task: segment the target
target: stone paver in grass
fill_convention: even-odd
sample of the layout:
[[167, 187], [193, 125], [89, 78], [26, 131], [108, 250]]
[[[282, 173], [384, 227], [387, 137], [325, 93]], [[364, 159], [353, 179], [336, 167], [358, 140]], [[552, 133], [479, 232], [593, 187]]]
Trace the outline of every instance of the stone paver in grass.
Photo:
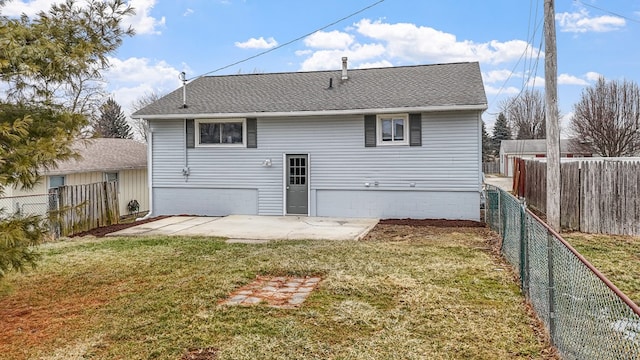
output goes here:
[[225, 299], [219, 303], [223, 305], [239, 305], [248, 306], [263, 303], [273, 307], [282, 308], [294, 308], [300, 306], [319, 283], [321, 279], [320, 277], [278, 277], [258, 276], [255, 281], [234, 291]]

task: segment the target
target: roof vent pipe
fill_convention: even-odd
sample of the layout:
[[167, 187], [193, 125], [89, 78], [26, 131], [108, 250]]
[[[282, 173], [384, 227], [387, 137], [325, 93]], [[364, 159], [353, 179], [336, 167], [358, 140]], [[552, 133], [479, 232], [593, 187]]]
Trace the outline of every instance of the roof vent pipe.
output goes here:
[[342, 80], [346, 80], [348, 79], [347, 68], [347, 64], [348, 58], [346, 57], [342, 57]]
[[182, 108], [187, 108], [186, 97], [186, 74], [185, 72], [181, 72], [179, 76], [179, 79], [182, 81], [183, 85], [183, 103]]

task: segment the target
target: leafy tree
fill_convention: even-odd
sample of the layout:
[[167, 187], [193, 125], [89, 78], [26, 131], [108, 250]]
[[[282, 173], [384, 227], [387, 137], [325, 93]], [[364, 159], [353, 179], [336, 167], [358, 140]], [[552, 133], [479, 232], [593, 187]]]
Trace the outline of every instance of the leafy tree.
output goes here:
[[94, 136], [109, 138], [115, 138], [132, 139], [133, 136], [131, 128], [127, 121], [126, 117], [119, 104], [110, 97], [100, 108], [100, 116], [93, 122]]
[[491, 150], [492, 146], [492, 141], [486, 130], [485, 124], [483, 120], [482, 122], [482, 156], [483, 162], [491, 161], [492, 156]]
[[[135, 112], [158, 100], [162, 96], [155, 92], [151, 92], [145, 94], [134, 101], [131, 106], [133, 112]], [[147, 121], [143, 119], [137, 118], [139, 119], [133, 119], [133, 128], [136, 133], [146, 142], [148, 141], [148, 134], [149, 126]]]
[[[65, 97], [76, 79], [99, 79], [101, 70], [108, 68], [107, 56], [116, 50], [124, 36], [133, 34], [132, 29], [124, 30], [120, 27], [122, 18], [132, 13], [132, 9], [121, 0], [87, 0], [82, 7], [72, 0], [53, 6], [48, 12], [41, 12], [33, 18], [25, 16], [10, 18], [1, 15], [5, 1], [0, 1], [0, 81], [6, 96], [0, 98], [0, 196], [4, 188], [15, 185], [30, 188], [39, 181], [41, 170], [55, 167], [58, 161], [70, 159], [75, 156], [71, 146], [87, 123], [87, 118], [77, 106], [79, 98]], [[0, 215], [0, 279], [10, 270], [21, 270], [27, 266], [36, 264], [37, 254], [34, 248], [42, 239], [46, 231], [45, 225], [40, 217], [9, 213], [5, 208]]]
[[503, 113], [499, 113], [493, 128], [492, 143], [492, 151], [494, 155], [498, 155], [502, 139], [503, 140], [511, 140], [512, 136], [510, 127], [504, 114]]
[[545, 104], [543, 96], [541, 92], [536, 90], [527, 90], [515, 97], [509, 98], [502, 102], [501, 107], [501, 112], [504, 113], [511, 128], [516, 135], [516, 139], [544, 139], [546, 131], [545, 117]]
[[640, 89], [635, 82], [625, 80], [608, 82], [601, 76], [596, 84], [583, 90], [580, 100], [573, 107], [574, 115], [570, 123], [570, 128], [575, 136], [575, 140], [572, 145], [581, 150], [587, 148], [605, 157], [635, 156], [640, 152]]

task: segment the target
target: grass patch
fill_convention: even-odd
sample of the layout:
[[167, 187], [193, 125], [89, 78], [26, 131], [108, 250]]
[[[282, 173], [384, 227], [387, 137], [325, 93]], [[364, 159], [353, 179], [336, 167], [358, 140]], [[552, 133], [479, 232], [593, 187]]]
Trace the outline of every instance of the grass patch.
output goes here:
[[[151, 359], [180, 359], [192, 349], [215, 349], [217, 359], [513, 359], [552, 358], [548, 347], [535, 333], [535, 321], [527, 315], [517, 286], [502, 262], [487, 250], [487, 232], [482, 229], [444, 229], [385, 226], [373, 232], [368, 240], [359, 242], [285, 241], [262, 244], [229, 244], [217, 239], [193, 238], [133, 238], [77, 239], [43, 245], [44, 259], [36, 271], [8, 276], [0, 296], [0, 359]], [[293, 276], [318, 275], [324, 279], [299, 309], [277, 309], [262, 305], [247, 307], [216, 305], [238, 286], [249, 284], [258, 275]]]
[[610, 235], [575, 233], [563, 234], [563, 236], [566, 240], [610, 280], [633, 301], [640, 305], [640, 238], [632, 236]]

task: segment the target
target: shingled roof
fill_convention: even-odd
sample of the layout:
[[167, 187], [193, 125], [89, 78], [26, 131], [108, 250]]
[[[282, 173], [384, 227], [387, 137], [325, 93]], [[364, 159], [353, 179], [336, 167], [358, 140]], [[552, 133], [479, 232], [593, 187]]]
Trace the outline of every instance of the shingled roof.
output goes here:
[[329, 71], [276, 73], [199, 77], [186, 85], [186, 109], [183, 105], [183, 89], [179, 88], [155, 102], [135, 113], [134, 117], [152, 119], [206, 115], [242, 115], [267, 116], [271, 114], [316, 112], [337, 113], [350, 110], [415, 109], [448, 110], [458, 108], [486, 109], [487, 102], [478, 62], [459, 63], [348, 70], [348, 80], [342, 80], [342, 70]]
[[62, 175], [75, 173], [92, 172], [96, 171], [105, 172], [113, 172], [121, 170], [134, 169], [143, 169], [147, 167], [147, 146], [137, 141], [128, 139], [104, 138], [78, 140], [73, 146], [79, 153], [81, 158], [77, 160], [71, 160], [59, 163], [57, 168], [52, 168], [44, 173], [48, 175]]

